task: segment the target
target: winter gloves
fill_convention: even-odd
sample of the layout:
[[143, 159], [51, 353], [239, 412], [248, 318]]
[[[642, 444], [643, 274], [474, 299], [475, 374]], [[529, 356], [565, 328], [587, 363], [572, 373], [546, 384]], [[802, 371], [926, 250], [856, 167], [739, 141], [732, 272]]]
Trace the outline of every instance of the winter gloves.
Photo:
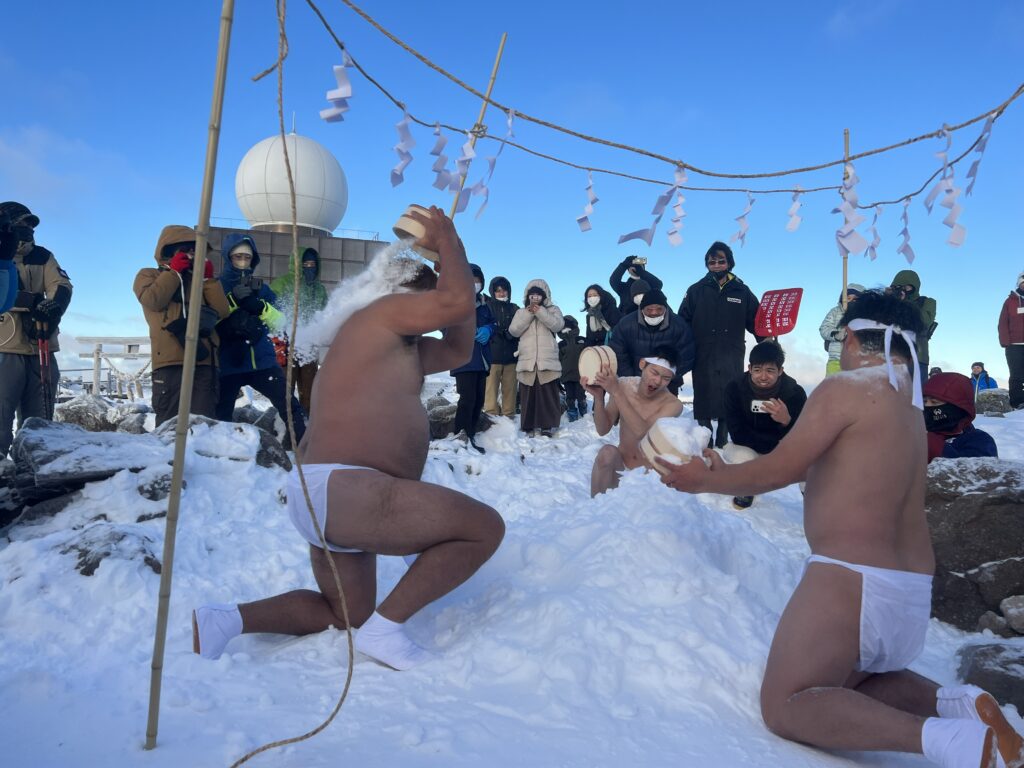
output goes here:
[[57, 302], [52, 299], [43, 299], [36, 305], [31, 314], [31, 318], [34, 323], [43, 323], [52, 328], [56, 326], [59, 322], [63, 313], [63, 309]]
[[[178, 251], [172, 257], [169, 262], [169, 268], [181, 274], [193, 268], [193, 255], [182, 251]], [[211, 261], [207, 260], [204, 267], [204, 279], [213, 279], [213, 266]]]
[[479, 344], [484, 345], [488, 343], [493, 332], [489, 326], [482, 326], [477, 329], [475, 335], [475, 342]]

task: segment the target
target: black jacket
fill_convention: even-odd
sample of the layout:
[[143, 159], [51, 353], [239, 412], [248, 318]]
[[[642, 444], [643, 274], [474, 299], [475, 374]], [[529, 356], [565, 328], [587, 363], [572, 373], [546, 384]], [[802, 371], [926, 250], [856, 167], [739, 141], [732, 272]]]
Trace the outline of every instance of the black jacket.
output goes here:
[[519, 306], [511, 301], [499, 301], [493, 298], [494, 289], [498, 285], [503, 286], [511, 297], [510, 285], [506, 279], [500, 276], [492, 279], [488, 289], [491, 295], [483, 297], [486, 303], [494, 317], [496, 328], [490, 340], [491, 365], [506, 365], [515, 364], [516, 360], [515, 353], [518, 347], [518, 339], [509, 333], [509, 326]]
[[681, 382], [683, 375], [692, 369], [694, 361], [694, 342], [689, 324], [677, 315], [666, 309], [667, 319], [659, 326], [649, 326], [643, 319], [644, 315], [639, 312], [633, 312], [623, 317], [613, 330], [610, 345], [617, 354], [617, 376], [640, 376], [639, 359], [652, 355], [657, 347], [667, 345], [677, 350], [678, 358], [676, 383]]
[[557, 335], [561, 338], [558, 343], [562, 374], [561, 372], [560, 382], [579, 382], [580, 378], [578, 363], [580, 354], [585, 347], [584, 341], [575, 330], [565, 329]]
[[784, 401], [792, 418], [788, 425], [782, 426], [767, 413], [754, 413], [751, 409], [753, 400], [771, 398], [756, 396], [748, 372], [726, 384], [724, 395], [725, 416], [729, 434], [733, 443], [748, 447], [761, 454], [770, 453], [797, 421], [807, 398], [805, 391], [793, 378], [784, 373], [780, 376], [778, 392], [772, 396]]
[[697, 354], [693, 365], [694, 417], [700, 420], [724, 417], [723, 394], [726, 384], [744, 374], [745, 332], [754, 333], [754, 323], [759, 304], [758, 299], [742, 281], [734, 276], [723, 287], [709, 274], [688, 288], [678, 314], [691, 325]]
[[[586, 330], [584, 338], [586, 346], [598, 346], [606, 344], [609, 331], [604, 330], [599, 321], [603, 320], [612, 330], [621, 319], [622, 315], [616, 304], [615, 298], [608, 292], [596, 285], [587, 288], [596, 288], [600, 293], [601, 301], [597, 308], [592, 308], [585, 304], [586, 319], [584, 321]], [[590, 325], [597, 325], [596, 329]]]
[[[630, 256], [623, 260], [615, 269], [610, 276], [609, 283], [619, 298], [619, 311], [624, 314], [636, 308], [630, 292], [631, 280], [622, 278], [632, 263], [633, 256]], [[635, 270], [639, 279], [643, 279], [655, 290], [661, 290], [664, 282], [641, 266], [636, 266]]]

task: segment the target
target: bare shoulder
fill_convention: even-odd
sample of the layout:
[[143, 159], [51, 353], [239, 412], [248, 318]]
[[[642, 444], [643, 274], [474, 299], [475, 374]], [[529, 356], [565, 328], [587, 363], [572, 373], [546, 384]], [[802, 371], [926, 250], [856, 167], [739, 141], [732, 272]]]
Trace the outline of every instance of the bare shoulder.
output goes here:
[[678, 416], [683, 412], [684, 406], [677, 396], [667, 391], [664, 392], [659, 405], [659, 417], [666, 416]]

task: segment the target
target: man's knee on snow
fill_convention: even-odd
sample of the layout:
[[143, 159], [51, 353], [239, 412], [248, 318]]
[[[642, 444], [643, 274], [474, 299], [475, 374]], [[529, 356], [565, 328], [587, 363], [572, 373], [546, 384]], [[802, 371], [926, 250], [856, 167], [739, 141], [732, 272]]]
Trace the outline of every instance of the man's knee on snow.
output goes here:
[[595, 459], [595, 465], [605, 470], [616, 470], [621, 468], [623, 464], [621, 456], [617, 448], [611, 445], [605, 445], [599, 451]]

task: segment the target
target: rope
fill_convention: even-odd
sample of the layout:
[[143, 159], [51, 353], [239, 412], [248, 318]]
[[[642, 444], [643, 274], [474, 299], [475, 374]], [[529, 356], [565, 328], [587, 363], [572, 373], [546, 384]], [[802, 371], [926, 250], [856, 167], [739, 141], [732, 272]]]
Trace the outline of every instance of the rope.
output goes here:
[[[673, 163], [702, 174], [722, 178], [764, 178], [818, 170], [888, 151], [940, 135], [940, 130], [885, 147], [866, 151], [841, 160], [804, 168], [765, 174], [725, 174], [706, 171], [652, 152], [593, 138], [516, 112], [516, 118], [521, 117], [585, 139], [607, 144]], [[444, 123], [426, 121], [409, 112], [406, 103], [395, 96], [356, 61], [313, 0], [305, 1], [317, 16], [339, 49], [346, 52], [355, 69], [416, 124], [431, 129], [438, 125], [446, 130], [464, 135], [470, 130]], [[607, 175], [660, 186], [668, 185], [667, 181], [594, 166], [580, 164], [538, 151], [506, 138], [480, 131], [479, 137], [505, 143], [514, 148], [536, 157], [579, 170]], [[746, 193], [759, 195], [774, 194], [809, 194], [827, 191], [840, 191], [840, 185], [834, 185], [805, 188], [782, 188], [760, 189], [729, 187], [711, 187], [684, 185], [679, 188], [688, 191], [709, 192]], [[412, 49], [347, 0], [342, 0], [383, 33], [429, 66], [476, 95], [483, 96]], [[964, 128], [992, 115], [996, 121], [1014, 100], [1024, 93], [1023, 83], [1011, 97], [993, 110], [956, 126], [946, 128], [951, 132]], [[893, 200], [858, 204], [859, 209], [870, 209], [880, 205], [890, 205], [918, 196], [941, 171], [932, 174], [916, 191], [905, 194]], [[949, 163], [950, 167], [954, 166], [975, 148], [980, 140], [980, 135], [965, 152]], [[508, 112], [508, 108], [487, 98], [489, 103]], [[274, 69], [275, 65], [253, 79], [261, 77]]]
[[[1024, 93], [1024, 82], [1016, 88], [1011, 96], [998, 106], [959, 124], [917, 136], [886, 146], [865, 151], [848, 157], [795, 169], [758, 173], [744, 173], [740, 174], [711, 171], [653, 151], [589, 135], [516, 110], [516, 117], [589, 142], [603, 145], [659, 160], [701, 175], [719, 178], [740, 179], [759, 179], [806, 173], [842, 165], [846, 163], [890, 151], [921, 141], [939, 136], [944, 130], [955, 132], [985, 119], [990, 115], [1001, 115], [1010, 104]], [[423, 63], [466, 91], [507, 113], [510, 108], [490, 98], [438, 65], [393, 34], [350, 0], [340, 0], [387, 38]], [[313, 0], [306, 0], [311, 6]]]
[[[335, 718], [346, 700], [351, 685], [354, 663], [354, 643], [346, 598], [334, 560], [330, 553], [323, 531], [316, 518], [302, 467], [301, 457], [295, 440], [294, 415], [290, 402], [293, 383], [294, 343], [290, 343], [286, 379], [286, 392], [289, 402], [286, 411], [286, 422], [294, 450], [295, 462], [303, 495], [321, 546], [325, 553], [340, 600], [348, 644], [348, 665], [344, 687], [334, 708], [322, 723], [305, 734], [268, 743], [251, 751], [232, 764], [231, 768], [236, 768], [260, 753], [282, 746], [298, 743], [313, 737], [328, 727]], [[296, 195], [293, 175], [287, 148], [283, 106], [283, 65], [288, 52], [288, 43], [285, 25], [287, 0], [276, 0], [279, 30], [279, 51], [276, 63], [255, 79], [262, 77], [276, 69], [278, 76], [277, 102], [280, 134], [289, 187], [292, 221], [293, 280], [294, 284], [292, 325], [290, 339], [296, 339], [299, 312], [300, 264], [297, 257], [298, 241]]]

